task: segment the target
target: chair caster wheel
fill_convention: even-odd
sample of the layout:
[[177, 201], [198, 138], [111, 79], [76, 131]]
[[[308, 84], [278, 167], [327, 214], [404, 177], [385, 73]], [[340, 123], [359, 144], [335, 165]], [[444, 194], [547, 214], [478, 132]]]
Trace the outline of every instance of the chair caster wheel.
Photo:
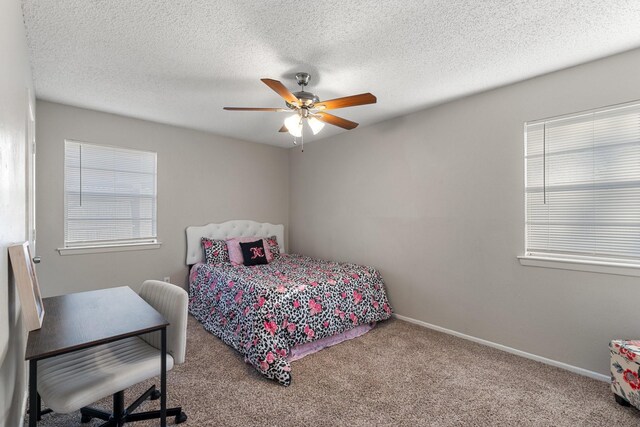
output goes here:
[[82, 415], [81, 418], [81, 423], [89, 423], [92, 419], [92, 417], [88, 415]]
[[188, 418], [185, 412], [180, 412], [180, 414], [176, 415], [175, 419], [175, 423], [178, 424], [185, 422], [187, 419]]
[[155, 390], [151, 393], [150, 398], [150, 400], [156, 400], [160, 398], [161, 396], [161, 392], [159, 390]]

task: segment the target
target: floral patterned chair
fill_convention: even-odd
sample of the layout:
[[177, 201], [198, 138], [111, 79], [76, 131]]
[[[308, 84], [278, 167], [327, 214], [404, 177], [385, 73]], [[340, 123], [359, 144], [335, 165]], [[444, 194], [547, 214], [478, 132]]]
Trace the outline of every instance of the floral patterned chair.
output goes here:
[[640, 409], [640, 340], [612, 340], [609, 345], [611, 356], [611, 386], [616, 402], [623, 406], [633, 406]]

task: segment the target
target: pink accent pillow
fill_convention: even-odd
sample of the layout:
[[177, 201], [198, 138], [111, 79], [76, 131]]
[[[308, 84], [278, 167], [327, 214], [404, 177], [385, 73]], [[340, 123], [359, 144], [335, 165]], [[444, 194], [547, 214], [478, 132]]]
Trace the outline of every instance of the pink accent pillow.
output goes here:
[[[243, 265], [244, 261], [241, 248], [240, 246], [240, 242], [244, 243], [253, 242], [261, 239], [260, 238], [252, 237], [238, 237], [226, 240], [230, 262], [234, 265]], [[265, 250], [265, 254], [267, 259], [267, 262], [271, 262], [273, 259], [273, 255], [269, 249], [269, 245], [262, 239]]]
[[265, 238], [263, 238], [263, 244], [267, 261], [268, 263], [274, 260], [275, 257], [273, 255], [270, 249], [270, 247]]

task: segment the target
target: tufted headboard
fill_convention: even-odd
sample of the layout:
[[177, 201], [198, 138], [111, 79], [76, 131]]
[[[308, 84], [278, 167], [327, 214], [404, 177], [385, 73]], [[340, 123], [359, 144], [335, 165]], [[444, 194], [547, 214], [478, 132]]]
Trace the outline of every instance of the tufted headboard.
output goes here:
[[213, 223], [202, 226], [190, 226], [186, 228], [187, 242], [187, 248], [186, 265], [192, 265], [203, 261], [203, 252], [201, 244], [201, 238], [206, 237], [212, 239], [224, 239], [236, 237], [269, 237], [275, 235], [280, 249], [281, 253], [285, 253], [284, 234], [284, 224], [275, 225], [270, 223], [260, 223], [249, 220], [231, 220], [226, 222], [218, 224]]

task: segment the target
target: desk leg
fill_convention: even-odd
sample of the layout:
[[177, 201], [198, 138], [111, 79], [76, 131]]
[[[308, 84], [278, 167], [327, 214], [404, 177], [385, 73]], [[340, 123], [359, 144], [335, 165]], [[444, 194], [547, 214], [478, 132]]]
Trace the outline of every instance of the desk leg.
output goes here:
[[167, 401], [166, 392], [166, 377], [167, 373], [166, 366], [167, 346], [166, 333], [167, 333], [165, 326], [161, 331], [161, 403], [161, 426], [164, 427], [166, 426], [166, 399]]
[[30, 360], [29, 363], [29, 427], [36, 427], [39, 414], [38, 413], [39, 406], [38, 404], [37, 381], [37, 360]]
[[37, 395], [37, 421], [41, 421], [42, 411], [41, 397], [40, 396], [38, 392]]

